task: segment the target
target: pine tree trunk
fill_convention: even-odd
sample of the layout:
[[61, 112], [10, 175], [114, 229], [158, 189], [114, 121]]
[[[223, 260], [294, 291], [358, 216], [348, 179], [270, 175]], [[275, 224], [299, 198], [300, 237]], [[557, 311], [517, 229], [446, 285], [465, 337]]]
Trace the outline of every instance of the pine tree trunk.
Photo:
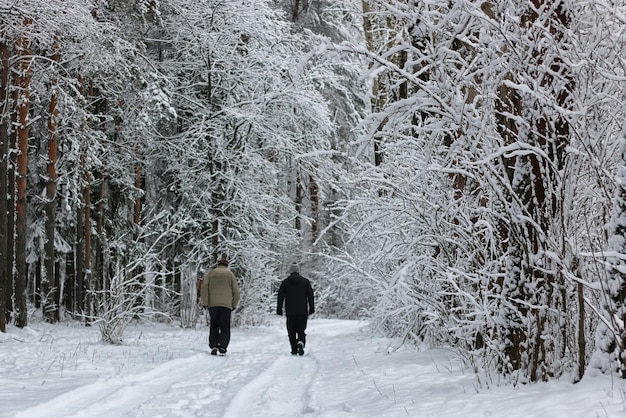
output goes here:
[[[135, 225], [135, 230], [138, 235], [137, 239], [142, 240], [141, 235], [141, 216], [143, 199], [144, 183], [142, 161], [142, 152], [140, 146], [137, 144], [135, 149], [136, 159], [134, 173], [134, 186], [138, 194], [135, 199], [133, 207], [133, 221]], [[132, 273], [138, 285], [136, 291], [137, 298], [136, 296], [135, 306], [138, 307], [145, 306], [146, 302], [146, 285], [144, 272], [145, 267], [141, 265], [138, 265]], [[142, 190], [142, 194], [138, 192]]]
[[[93, 259], [94, 266], [92, 270], [94, 286], [92, 290], [98, 292], [109, 289], [111, 277], [110, 272], [110, 257], [106, 256], [107, 250], [106, 235], [104, 231], [106, 192], [108, 189], [107, 177], [103, 173], [98, 171], [94, 174], [97, 187], [97, 196], [94, 215], [96, 240], [94, 244]], [[96, 100], [94, 96], [97, 94], [94, 90], [92, 83], [90, 83], [90, 88], [89, 97], [91, 97], [90, 102], [95, 103], [90, 113], [99, 114], [106, 114], [108, 111], [108, 105], [106, 100]], [[117, 117], [115, 123], [115, 132], [114, 137], [117, 141], [117, 133], [121, 130]]]
[[3, 98], [2, 104], [0, 108], [0, 332], [6, 332], [7, 316], [7, 299], [10, 295], [12, 289], [8, 267], [12, 263], [8, 260], [7, 253], [7, 229], [8, 225], [7, 214], [7, 191], [9, 127], [10, 101], [3, 99], [8, 97], [9, 85], [9, 48], [4, 34], [0, 32], [0, 98]]
[[82, 280], [84, 300], [85, 306], [84, 311], [86, 315], [87, 323], [91, 323], [94, 317], [94, 313], [93, 287], [91, 269], [91, 194], [91, 173], [85, 172], [85, 179], [86, 184], [83, 190], [84, 210], [83, 219], [84, 221], [82, 230], [83, 234], [84, 249], [83, 260], [83, 275]]
[[[56, 172], [58, 140], [57, 134], [58, 118], [57, 96], [58, 84], [58, 77], [52, 77], [51, 95], [49, 106], [48, 133], [48, 147], [46, 201], [45, 209], [46, 215], [45, 227], [46, 241], [44, 245], [45, 259], [45, 272], [42, 284], [42, 306], [46, 320], [50, 322], [57, 322], [59, 318], [59, 306], [55, 303], [58, 299], [59, 285], [56, 281], [55, 264], [55, 251], [54, 244], [55, 240], [56, 214], [57, 172]], [[60, 58], [59, 53], [59, 36], [55, 35], [53, 46], [52, 70], [54, 74]]]
[[[92, 242], [91, 215], [91, 195], [93, 179], [92, 173], [86, 167], [84, 158], [87, 151], [83, 149], [84, 153], [81, 154], [85, 186], [83, 190], [84, 211], [83, 236], [84, 241], [83, 268], [83, 285], [85, 301], [85, 311], [87, 324], [91, 324], [95, 315], [95, 308], [93, 276], [91, 269], [91, 256], [92, 252], [91, 248]], [[93, 100], [93, 83], [90, 79], [87, 96], [89, 101]]]
[[[18, 124], [16, 128], [18, 140], [17, 173], [16, 231], [16, 248], [15, 252], [17, 273], [15, 288], [15, 296], [18, 313], [16, 325], [24, 328], [28, 323], [26, 293], [27, 274], [26, 257], [26, 233], [27, 215], [26, 211], [27, 201], [27, 179], [30, 99], [31, 63], [30, 40], [26, 38], [19, 38], [17, 48], [20, 56], [18, 82], [19, 94], [19, 101], [17, 105], [18, 113]], [[32, 19], [26, 18], [23, 25], [28, 28], [32, 23]]]
[[[7, 181], [7, 234], [6, 238], [7, 244], [7, 267], [8, 288], [12, 290], [6, 293], [6, 301], [7, 323], [11, 320], [14, 308], [13, 304], [15, 289], [14, 283], [15, 277], [14, 273], [16, 232], [15, 229], [16, 207], [16, 177], [17, 155], [17, 129], [11, 129], [9, 137], [8, 166]], [[14, 70], [12, 78], [12, 86], [11, 97], [10, 118], [12, 126], [17, 126], [17, 115], [18, 89], [15, 87], [18, 83], [17, 74]]]
[[104, 210], [105, 193], [106, 185], [106, 178], [100, 174], [97, 174], [98, 177], [96, 181], [99, 185], [98, 190], [98, 202], [96, 206], [96, 234], [97, 238], [94, 251], [95, 261], [95, 268], [94, 268], [97, 279], [96, 288], [97, 291], [108, 289], [109, 283], [109, 278], [104, 256], [105, 248], [104, 219], [105, 215]]
[[[74, 315], [84, 316], [86, 312], [85, 297], [85, 268], [84, 264], [85, 258], [85, 217], [84, 200], [77, 202], [76, 213], [76, 230], [74, 250], [75, 275], [73, 287], [74, 291]], [[81, 184], [86, 181], [86, 156], [86, 145], [81, 142], [79, 154], [79, 161], [78, 174]], [[79, 74], [78, 79], [78, 88], [80, 96], [85, 97], [84, 79]], [[84, 190], [82, 194], [84, 197]]]
[[[75, 268], [75, 280], [74, 284], [75, 302], [75, 308], [74, 313], [78, 315], [82, 315], [86, 312], [85, 307], [85, 296], [84, 273], [84, 231], [85, 227], [84, 212], [84, 206], [79, 203], [76, 212], [76, 241], [74, 250]], [[82, 155], [80, 166], [84, 167], [84, 158]]]

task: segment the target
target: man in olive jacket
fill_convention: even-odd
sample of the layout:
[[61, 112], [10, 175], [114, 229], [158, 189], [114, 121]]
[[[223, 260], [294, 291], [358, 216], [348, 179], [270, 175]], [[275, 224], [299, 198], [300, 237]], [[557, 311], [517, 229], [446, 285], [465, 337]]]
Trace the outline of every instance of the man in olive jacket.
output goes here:
[[209, 346], [211, 349], [211, 355], [225, 355], [230, 339], [230, 332], [231, 312], [236, 308], [240, 298], [240, 292], [235, 275], [228, 268], [229, 263], [227, 259], [224, 257], [218, 261], [217, 266], [206, 274], [201, 285], [201, 298], [203, 306], [208, 307], [210, 318]]
[[282, 315], [284, 302], [286, 313], [286, 323], [291, 349], [291, 355], [303, 355], [306, 342], [306, 336], [305, 332], [307, 324], [308, 316], [314, 313], [314, 297], [312, 287], [309, 280], [300, 275], [298, 265], [294, 262], [290, 267], [290, 273], [289, 277], [282, 281], [278, 293], [277, 315]]

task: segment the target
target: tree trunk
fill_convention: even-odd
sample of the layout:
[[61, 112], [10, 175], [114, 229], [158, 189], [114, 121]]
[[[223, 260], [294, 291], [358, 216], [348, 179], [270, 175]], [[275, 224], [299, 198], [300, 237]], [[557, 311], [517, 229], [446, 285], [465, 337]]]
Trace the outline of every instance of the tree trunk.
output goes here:
[[66, 311], [70, 312], [73, 318], [76, 312], [75, 283], [76, 283], [75, 262], [75, 252], [73, 251], [66, 254], [65, 259], [65, 264], [66, 268], [65, 273], [65, 280], [63, 285], [63, 289], [64, 305], [66, 307]]
[[312, 240], [315, 241], [318, 236], [319, 212], [319, 187], [314, 177], [311, 174], [309, 177], [309, 193], [311, 202], [312, 220], [311, 228]]
[[[367, 49], [373, 53], [377, 51], [377, 39], [375, 39], [374, 30], [379, 29], [375, 24], [370, 2], [372, 0], [362, 0], [363, 20], [363, 28]], [[379, 75], [372, 81], [371, 104], [371, 113], [381, 112], [385, 107], [387, 100], [386, 86], [381, 81], [381, 75]], [[381, 136], [376, 134], [374, 138], [374, 163], [376, 167], [381, 166], [384, 160], [384, 156]], [[388, 120], [386, 118], [377, 128], [378, 132], [382, 129]]]
[[[84, 212], [84, 227], [83, 229], [84, 237], [83, 286], [85, 298], [85, 304], [86, 321], [89, 326], [95, 316], [95, 308], [93, 275], [91, 269], [91, 256], [92, 252], [91, 248], [92, 242], [91, 215], [91, 196], [93, 177], [91, 171], [87, 168], [84, 160], [86, 149], [84, 149], [81, 158], [83, 158], [83, 168], [84, 182], [85, 186], [83, 190]], [[93, 81], [90, 79], [87, 95], [89, 103], [92, 101], [94, 96]]]
[[[212, 247], [211, 250], [212, 254], [211, 263], [215, 263], [219, 258], [219, 250], [221, 230], [221, 223], [224, 215], [222, 209], [223, 197], [220, 192], [220, 188], [213, 185], [213, 189], [211, 193], [212, 208], [211, 209], [213, 219], [211, 223], [211, 243]], [[209, 163], [209, 170], [212, 178], [216, 178], [217, 174], [220, 173], [222, 168], [220, 163], [216, 159], [215, 155], [213, 154]]]
[[[137, 235], [137, 241], [144, 240], [141, 236], [141, 216], [145, 184], [142, 161], [143, 156], [140, 144], [137, 142], [135, 146], [135, 151], [134, 184], [136, 195], [133, 207], [133, 216], [134, 230]], [[135, 307], [144, 307], [147, 302], [147, 297], [146, 281], [144, 273], [145, 269], [145, 265], [139, 263], [131, 273], [136, 283], [136, 294]]]
[[[74, 252], [75, 277], [73, 286], [74, 290], [74, 315], [83, 316], [86, 314], [85, 298], [85, 268], [84, 264], [85, 258], [85, 217], [84, 200], [77, 202], [76, 213], [76, 230]], [[81, 186], [86, 182], [86, 145], [83, 140], [80, 145], [78, 175]], [[78, 89], [81, 97], [85, 98], [85, 82], [82, 76], [78, 75]], [[84, 186], [82, 192], [84, 197]]]
[[106, 184], [106, 178], [98, 172], [96, 182], [99, 183], [98, 190], [98, 197], [96, 207], [96, 235], [97, 239], [95, 245], [94, 253], [95, 259], [95, 266], [94, 270], [97, 278], [96, 289], [98, 291], [104, 290], [109, 288], [109, 283], [108, 268], [105, 264], [105, 259], [104, 255], [105, 249], [104, 218], [105, 217], [104, 208], [104, 203]]
[[[533, 6], [528, 9], [521, 19], [522, 30], [535, 33], [541, 25], [554, 35], [551, 44], [534, 44], [529, 46], [526, 65], [518, 70], [520, 80], [536, 80], [541, 88], [553, 94], [553, 103], [540, 102], [535, 97], [502, 85], [497, 106], [499, 126], [505, 145], [518, 141], [545, 151], [545, 153], [531, 153], [503, 160], [514, 195], [511, 200], [520, 202], [519, 211], [523, 216], [513, 215], [514, 220], [508, 228], [509, 236], [506, 240], [509, 256], [505, 294], [510, 302], [504, 309], [507, 325], [503, 335], [509, 335], [505, 340], [505, 352], [513, 370], [524, 369], [531, 380], [545, 380], [553, 373], [552, 365], [560, 355], [559, 344], [545, 341], [556, 341], [555, 335], [567, 335], [553, 331], [559, 326], [560, 310], [564, 308], [565, 303], [559, 303], [559, 297], [556, 269], [546, 254], [558, 252], [549, 238], [554, 235], [554, 223], [563, 215], [558, 212], [558, 193], [561, 182], [560, 173], [565, 163], [565, 149], [569, 142], [569, 125], [562, 115], [553, 116], [544, 109], [552, 105], [567, 109], [569, 105], [569, 95], [572, 89], [567, 67], [556, 58], [549, 62], [544, 61], [555, 55], [548, 53], [547, 49], [557, 49], [568, 22], [567, 13], [561, 6], [550, 9], [543, 8], [544, 0], [532, 0]], [[526, 135], [518, 135], [515, 118], [524, 118], [527, 108], [539, 110], [526, 120], [532, 128]], [[541, 16], [537, 14], [538, 9], [547, 14]], [[519, 82], [512, 73], [513, 82]], [[521, 336], [521, 340], [517, 343], [516, 336]], [[535, 39], [534, 35], [529, 35], [529, 39]]]
[[[58, 299], [59, 285], [55, 279], [55, 250], [54, 246], [55, 240], [56, 213], [57, 173], [56, 168], [57, 162], [58, 140], [57, 132], [58, 120], [57, 94], [58, 86], [58, 76], [53, 76], [51, 86], [51, 96], [49, 104], [48, 133], [48, 146], [46, 200], [45, 210], [46, 214], [45, 228], [46, 240], [44, 246], [45, 260], [44, 264], [45, 272], [42, 282], [42, 308], [47, 322], [57, 322], [59, 318], [59, 306], [54, 302]], [[55, 35], [53, 46], [52, 65], [52, 73], [56, 74], [59, 58], [59, 36]]]
[[53, 302], [57, 308], [56, 315], [56, 319], [57, 323], [60, 319], [60, 308], [62, 300], [61, 272], [60, 265], [61, 264], [60, 260], [55, 261], [54, 272], [55, 270], [54, 277], [54, 282], [57, 286]]
[[85, 170], [85, 186], [83, 191], [84, 209], [83, 221], [84, 220], [82, 231], [84, 233], [83, 240], [84, 244], [83, 265], [83, 275], [82, 279], [83, 291], [85, 302], [85, 306], [84, 311], [87, 316], [86, 320], [88, 324], [92, 321], [94, 314], [93, 287], [91, 269], [91, 184], [91, 173]]
[[585, 371], [586, 359], [586, 349], [585, 328], [586, 324], [585, 317], [584, 292], [584, 287], [582, 283], [577, 283], [578, 313], [578, 330], [577, 334], [578, 356], [578, 370], [577, 381], [580, 381], [583, 377]]
[[[76, 242], [74, 248], [75, 272], [74, 292], [75, 296], [75, 309], [74, 313], [78, 315], [84, 315], [86, 311], [85, 306], [84, 262], [85, 256], [84, 243], [85, 229], [84, 206], [80, 201], [77, 206], [76, 215]], [[84, 173], [85, 157], [81, 153], [79, 167], [79, 178], [83, 179]]]
[[[27, 293], [29, 296], [31, 303], [34, 303], [36, 308], [42, 308], [42, 302], [41, 291], [42, 275], [43, 257], [39, 256], [34, 264], [35, 266], [34, 277], [34, 281], [29, 281], [30, 287], [27, 287]], [[27, 273], [27, 277], [31, 277]], [[27, 268], [29, 267], [27, 264]]]
[[8, 149], [9, 138], [10, 102], [8, 98], [10, 74], [9, 63], [9, 48], [3, 32], [0, 36], [0, 98], [2, 98], [2, 107], [0, 107], [0, 332], [6, 332], [7, 316], [7, 299], [11, 297], [12, 292], [11, 279], [8, 267], [12, 262], [7, 256], [7, 239], [8, 235], [7, 204]]
[[596, 347], [607, 359], [607, 366], [600, 366], [604, 372], [611, 373], [616, 372], [619, 377], [626, 380], [626, 262], [624, 258], [626, 251], [626, 242], [624, 238], [626, 234], [626, 135], [623, 136], [621, 146], [621, 159], [618, 164], [615, 182], [611, 220], [608, 224], [609, 235], [607, 253], [616, 255], [608, 255], [605, 263], [606, 273], [606, 282], [601, 282], [600, 303], [600, 312], [603, 318], [599, 321], [596, 331]]
[[296, 163], [298, 167], [296, 171], [296, 187], [295, 204], [295, 208], [297, 213], [295, 221], [295, 230], [301, 231], [302, 204], [303, 200], [303, 192], [302, 177], [300, 165]]
[[77, 221], [76, 232], [76, 240], [74, 257], [75, 259], [75, 269], [76, 273], [75, 280], [75, 313], [79, 315], [83, 315], [86, 313], [85, 296], [85, 269], [84, 265], [85, 255], [84, 243], [85, 229], [84, 208], [85, 207], [79, 204], [76, 216]]
[[11, 278], [8, 267], [11, 263], [7, 256], [7, 229], [8, 225], [7, 214], [7, 196], [8, 156], [10, 105], [10, 100], [7, 100], [9, 89], [10, 72], [9, 65], [9, 48], [4, 34], [0, 34], [0, 98], [2, 98], [2, 107], [0, 107], [0, 332], [6, 332], [7, 316], [7, 300], [12, 294]]
[[[26, 235], [27, 213], [26, 209], [27, 203], [27, 176], [28, 154], [30, 98], [31, 68], [31, 60], [30, 41], [26, 36], [18, 40], [17, 49], [20, 56], [18, 81], [19, 95], [19, 101], [17, 105], [18, 113], [17, 135], [18, 139], [17, 174], [16, 230], [16, 248], [15, 252], [17, 273], [15, 288], [15, 296], [18, 313], [16, 326], [21, 327], [27, 326], [28, 318], [26, 295], [27, 272], [26, 263]], [[26, 18], [23, 25], [28, 28], [32, 23], [32, 19]]]
[[[13, 312], [13, 296], [15, 292], [14, 283], [14, 266], [15, 260], [14, 255], [16, 236], [15, 226], [16, 208], [16, 177], [17, 155], [17, 129], [11, 129], [9, 136], [8, 164], [7, 183], [7, 233], [6, 237], [7, 245], [7, 258], [6, 272], [9, 283], [8, 286], [11, 291], [7, 292], [6, 297], [7, 324], [11, 319]], [[12, 82], [10, 119], [12, 126], [17, 126], [17, 110], [18, 96], [19, 92], [16, 87], [18, 83], [17, 72], [13, 71]]]
[[[547, 151], [547, 158], [536, 155], [531, 156], [532, 168], [534, 179], [533, 201], [537, 202], [533, 217], [542, 230], [533, 232], [535, 244], [534, 255], [547, 251], [554, 251], [544, 236], [549, 235], [555, 219], [565, 215], [558, 213], [559, 203], [557, 198], [559, 185], [562, 181], [560, 175], [565, 165], [565, 150], [570, 142], [569, 122], [561, 115], [553, 119], [543, 113], [535, 122], [535, 144]], [[534, 277], [538, 290], [538, 295], [530, 302], [538, 305], [544, 302], [547, 306], [537, 312], [537, 332], [534, 343], [539, 354], [533, 360], [533, 368], [536, 372], [531, 374], [530, 378], [546, 380], [545, 371], [549, 369], [552, 360], [546, 357], [546, 350], [550, 350], [552, 356], [557, 357], [560, 352], [554, 351], [554, 345], [546, 346], [546, 341], [551, 332], [550, 326], [559, 327], [559, 315], [552, 314], [550, 310], [558, 311], [558, 295], [554, 295], [557, 287], [556, 268], [544, 268], [551, 265], [549, 259], [544, 259], [541, 265], [533, 269]], [[553, 91], [555, 101], [559, 108], [567, 109], [571, 107], [570, 95], [573, 90], [573, 81], [568, 66], [556, 57], [549, 63], [549, 70], [538, 69], [536, 74], [541, 86], [547, 90], [560, 86], [559, 90]], [[562, 3], [545, 10], [550, 15], [545, 17], [547, 26], [557, 47], [569, 25], [569, 16]], [[549, 56], [542, 45], [532, 52], [538, 66], [545, 66], [544, 59]], [[553, 5], [545, 0], [532, 0], [536, 10], [542, 10], [545, 5]], [[532, 10], [529, 25], [538, 18]], [[565, 340], [560, 344], [566, 344]]]
[[[137, 145], [136, 150], [136, 156], [137, 160], [135, 164], [134, 176], [135, 176], [134, 182], [134, 186], [137, 191], [143, 190], [144, 186], [143, 175], [143, 170], [141, 161], [142, 159], [142, 155], [141, 151]], [[137, 231], [139, 231], [141, 220], [141, 214], [143, 198], [144, 197], [139, 193], [135, 199], [133, 210], [133, 221], [136, 227]]]

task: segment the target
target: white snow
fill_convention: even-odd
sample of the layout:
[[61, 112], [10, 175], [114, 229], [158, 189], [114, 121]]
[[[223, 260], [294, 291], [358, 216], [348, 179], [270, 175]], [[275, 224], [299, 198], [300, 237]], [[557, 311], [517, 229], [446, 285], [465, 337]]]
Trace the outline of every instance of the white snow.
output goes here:
[[626, 382], [606, 375], [587, 377], [577, 385], [564, 380], [515, 387], [491, 385], [481, 388], [473, 372], [464, 367], [451, 350], [416, 351], [413, 347], [400, 346], [398, 341], [373, 337], [362, 329], [364, 324], [356, 321], [313, 319], [309, 321], [306, 354], [302, 357], [290, 355], [283, 318], [275, 317], [267, 327], [233, 329], [229, 353], [223, 357], [209, 355], [207, 326], [187, 330], [162, 324], [133, 324], [126, 330], [124, 344], [116, 346], [101, 344], [98, 329], [75, 323], [52, 325], [34, 322], [26, 329], [9, 328], [8, 332], [0, 335], [0, 417], [108, 417], [463, 417], [626, 417]]

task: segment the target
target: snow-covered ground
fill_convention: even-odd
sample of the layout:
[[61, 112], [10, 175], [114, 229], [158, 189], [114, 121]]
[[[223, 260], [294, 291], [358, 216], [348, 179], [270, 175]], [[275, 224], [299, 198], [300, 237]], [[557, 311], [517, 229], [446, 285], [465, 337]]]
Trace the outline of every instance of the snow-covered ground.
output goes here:
[[37, 322], [22, 330], [11, 327], [6, 334], [0, 334], [0, 417], [81, 417], [358, 417], [626, 417], [626, 383], [608, 376], [588, 378], [575, 385], [564, 381], [528, 385], [516, 388], [505, 386], [479, 387], [475, 374], [463, 368], [453, 353], [443, 350], [417, 352], [409, 347], [397, 347], [397, 341], [372, 337], [361, 330], [362, 324], [355, 321], [312, 319], [309, 323], [306, 354], [302, 357], [290, 356], [283, 318], [276, 317], [268, 327], [234, 329], [228, 355], [224, 357], [208, 356], [208, 330], [204, 325], [192, 330], [158, 324], [131, 325], [125, 333], [125, 345], [113, 346], [100, 343], [98, 330], [77, 324], [49, 325]]

